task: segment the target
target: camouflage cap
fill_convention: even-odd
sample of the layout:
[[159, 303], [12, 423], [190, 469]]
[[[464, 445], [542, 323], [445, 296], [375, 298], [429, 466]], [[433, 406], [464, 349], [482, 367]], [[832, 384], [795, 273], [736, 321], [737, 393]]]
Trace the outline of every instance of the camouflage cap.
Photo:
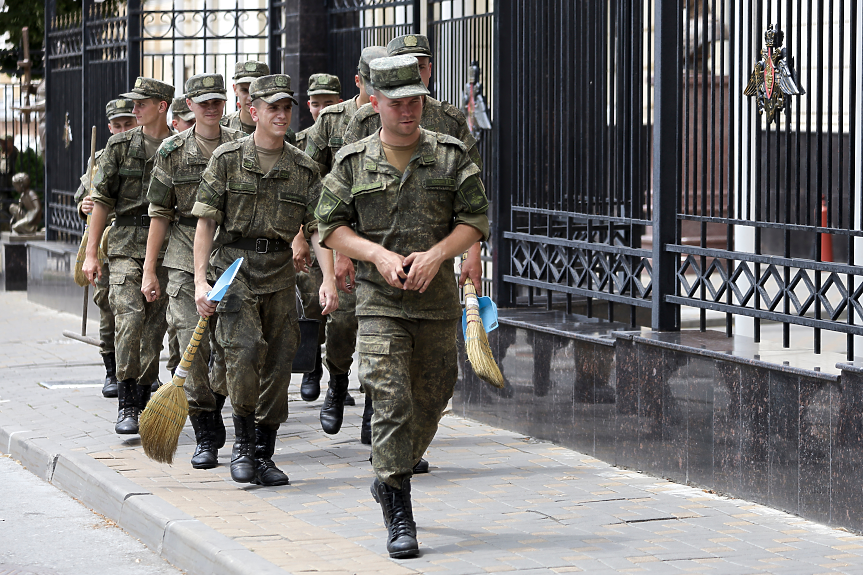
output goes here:
[[282, 74], [269, 75], [254, 79], [249, 88], [250, 95], [253, 100], [260, 98], [267, 103], [271, 104], [284, 99], [291, 99], [295, 104], [299, 104], [291, 89], [291, 80], [290, 76]]
[[339, 78], [333, 75], [322, 73], [313, 74], [309, 77], [308, 90], [307, 94], [310, 96], [320, 94], [330, 94], [341, 95], [341, 87]]
[[267, 64], [259, 61], [248, 61], [244, 62], [237, 62], [233, 79], [234, 84], [250, 83], [256, 78], [269, 75], [270, 71]]
[[142, 100], [151, 98], [162, 101], [171, 102], [175, 94], [175, 90], [173, 86], [152, 78], [142, 77], [137, 77], [133, 88], [130, 92], [121, 94], [121, 97], [136, 100]]
[[432, 54], [428, 37], [424, 35], [414, 34], [409, 34], [396, 37], [387, 44], [387, 56], [409, 55], [420, 57], [422, 56], [431, 58]]
[[372, 87], [388, 98], [395, 99], [426, 95], [430, 93], [423, 83], [420, 74], [417, 59], [413, 56], [392, 56], [378, 59], [372, 62], [370, 66]]
[[193, 112], [188, 107], [185, 96], [181, 96], [174, 99], [171, 106], [171, 112], [173, 117], [182, 119], [187, 122], [193, 121], [195, 117]]
[[135, 117], [133, 110], [133, 102], [127, 99], [120, 98], [118, 99], [110, 100], [106, 106], [106, 115], [109, 120], [119, 117]]
[[219, 74], [205, 74], [192, 75], [186, 82], [185, 87], [186, 97], [196, 103], [217, 99], [220, 100], [227, 100], [226, 91], [223, 77]]
[[387, 57], [386, 48], [379, 46], [370, 46], [363, 49], [361, 55], [358, 65], [358, 72], [363, 80], [367, 94], [370, 95], [374, 92], [371, 86], [370, 73], [370, 63], [379, 58]]

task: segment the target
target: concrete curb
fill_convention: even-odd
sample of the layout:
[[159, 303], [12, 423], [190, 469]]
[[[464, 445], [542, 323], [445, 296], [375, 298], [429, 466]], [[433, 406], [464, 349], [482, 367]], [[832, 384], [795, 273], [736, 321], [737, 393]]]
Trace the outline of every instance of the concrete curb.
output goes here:
[[32, 473], [76, 498], [89, 507], [113, 521], [152, 550], [175, 566], [192, 575], [284, 575], [288, 573], [240, 544], [181, 511], [86, 454], [63, 449], [41, 434], [24, 429], [0, 427], [0, 451], [18, 460]]

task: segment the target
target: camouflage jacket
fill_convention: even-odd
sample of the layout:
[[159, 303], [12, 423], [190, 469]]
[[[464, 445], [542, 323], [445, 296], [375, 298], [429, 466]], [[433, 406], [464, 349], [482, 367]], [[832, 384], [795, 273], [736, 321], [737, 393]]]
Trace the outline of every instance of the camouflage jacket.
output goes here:
[[[238, 111], [223, 117], [220, 121], [220, 125], [235, 130], [240, 131], [247, 135], [252, 134], [255, 130], [255, 126], [249, 126], [243, 123], [240, 119], [240, 111]], [[296, 133], [289, 127], [285, 135], [285, 141], [292, 145], [296, 145]]]
[[192, 215], [214, 219], [218, 225], [215, 241], [219, 246], [211, 257], [211, 264], [221, 274], [238, 256], [246, 259], [237, 276], [256, 294], [264, 294], [295, 287], [295, 277], [291, 249], [261, 254], [227, 245], [241, 238], [281, 239], [290, 246], [302, 223], [315, 230], [313, 211], [320, 195], [320, 176], [316, 164], [302, 152], [285, 143], [281, 156], [269, 173], [264, 174], [261, 169], [253, 138], [245, 138], [218, 146], [203, 173]]
[[335, 155], [342, 146], [346, 128], [359, 108], [356, 97], [350, 100], [326, 107], [321, 112], [317, 120], [307, 133], [305, 148], [306, 153], [318, 163], [324, 176], [331, 170]]
[[310, 127], [294, 134], [294, 141], [288, 143], [292, 143], [295, 147], [301, 151], [305, 151], [307, 139], [307, 135], [311, 128]]
[[[167, 267], [194, 273], [193, 250], [195, 227], [181, 222], [179, 218], [187, 218], [191, 216], [202, 174], [208, 162], [201, 153], [195, 137], [194, 128], [190, 129], [164, 140], [157, 152], [147, 197], [149, 204], [149, 216], [154, 217], [161, 217], [174, 222], [163, 264]], [[222, 143], [230, 142], [247, 136], [242, 132], [221, 126], [220, 135]]]
[[[485, 240], [489, 235], [488, 202], [477, 167], [471, 159], [465, 145], [454, 137], [422, 129], [420, 142], [403, 175], [388, 162], [378, 134], [342, 148], [336, 155], [332, 171], [326, 176], [316, 214], [323, 242], [338, 226], [353, 225], [360, 236], [403, 256], [428, 250], [447, 236], [458, 224], [467, 224], [479, 230]], [[461, 311], [453, 261], [443, 263], [425, 293], [399, 290], [388, 285], [372, 263], [360, 261], [357, 276], [357, 315], [377, 315], [414, 319], [452, 319], [461, 316]]]
[[[468, 148], [470, 157], [478, 167], [482, 170], [482, 160], [479, 154], [476, 140], [470, 132], [465, 117], [459, 109], [447, 102], [442, 102], [426, 95], [424, 102], [420, 125], [424, 129], [449, 135], [463, 142]], [[343, 143], [348, 144], [357, 142], [379, 130], [381, 126], [379, 115], [374, 110], [371, 104], [366, 104], [359, 109], [346, 127], [343, 138]]]
[[[115, 211], [117, 217], [148, 215], [148, 204], [146, 196], [153, 165], [153, 158], [145, 158], [143, 131], [140, 126], [111, 137], [98, 161], [97, 172], [91, 199]], [[137, 226], [115, 226], [109, 236], [107, 256], [122, 256], [144, 259], [149, 228]], [[163, 253], [168, 240], [161, 248]]]
[[[80, 184], [74, 195], [74, 200], [77, 206], [79, 217], [83, 220], [87, 220], [87, 214], [84, 214], [81, 209], [81, 204], [84, 198], [89, 194], [90, 188], [90, 163], [89, 159], [84, 173], [80, 179]], [[99, 173], [98, 166], [98, 162], [104, 150], [97, 150], [95, 154], [96, 164], [94, 171], [94, 180], [97, 179]], [[109, 212], [107, 221], [109, 225], [114, 219], [113, 210]]]

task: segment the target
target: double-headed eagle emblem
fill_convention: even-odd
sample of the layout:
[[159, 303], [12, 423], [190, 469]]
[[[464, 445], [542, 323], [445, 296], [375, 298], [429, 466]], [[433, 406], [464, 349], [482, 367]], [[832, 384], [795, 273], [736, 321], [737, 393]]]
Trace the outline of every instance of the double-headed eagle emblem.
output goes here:
[[744, 91], [744, 96], [756, 96], [759, 114], [766, 114], [768, 124], [776, 121], [776, 114], [780, 111], [790, 108], [790, 101], [785, 96], [805, 94], [805, 90], [798, 84], [793, 71], [789, 65], [786, 56], [786, 48], [781, 46], [785, 35], [777, 26], [769, 25], [765, 35], [765, 46], [761, 51], [761, 59], [756, 62], [748, 84]]

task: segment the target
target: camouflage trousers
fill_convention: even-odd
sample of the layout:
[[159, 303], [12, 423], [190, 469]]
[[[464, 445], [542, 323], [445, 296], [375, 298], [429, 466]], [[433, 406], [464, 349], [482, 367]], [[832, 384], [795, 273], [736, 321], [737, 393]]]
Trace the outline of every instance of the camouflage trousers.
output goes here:
[[168, 280], [167, 269], [159, 263], [156, 270], [162, 294], [155, 302], [147, 303], [141, 291], [144, 260], [120, 256], [110, 257], [110, 284], [109, 301], [115, 317], [115, 348], [118, 380], [136, 379], [139, 385], [149, 385], [157, 379], [159, 367], [158, 362], [167, 328], [166, 313], [168, 298], [166, 291]]
[[114, 315], [109, 302], [109, 265], [107, 261], [102, 263], [102, 274], [101, 278], [97, 279], [93, 295], [93, 301], [100, 311], [100, 321], [99, 330], [100, 340], [104, 343], [99, 352], [104, 355], [114, 353], [115, 322]]
[[300, 292], [306, 318], [323, 320], [319, 336], [319, 345], [325, 344], [325, 363], [329, 374], [343, 374], [348, 373], [353, 362], [357, 333], [356, 294], [339, 291], [339, 308], [324, 319], [321, 311], [319, 292], [322, 282], [322, 272], [316, 259], [307, 273], [302, 272], [297, 274], [297, 285]]
[[[169, 320], [167, 329], [168, 341], [168, 357], [166, 365], [166, 369], [172, 373], [179, 364], [181, 359], [182, 351], [185, 351], [185, 347], [181, 348], [181, 344], [179, 343], [177, 330], [173, 327]], [[170, 307], [170, 299], [168, 304]]]
[[[167, 318], [170, 332], [173, 328], [177, 342], [184, 350], [189, 343], [200, 319], [195, 302], [194, 274], [182, 270], [168, 269], [169, 280], [167, 290], [169, 301], [167, 309]], [[183, 386], [189, 403], [189, 415], [196, 416], [203, 412], [211, 412], [216, 410], [216, 399], [211, 388], [209, 374], [209, 362], [211, 351], [211, 340], [209, 336], [202, 339], [194, 356], [190, 370]], [[214, 321], [207, 326], [215, 325]]]
[[[299, 341], [299, 328], [294, 287], [269, 294], [255, 294], [241, 281], [236, 279], [217, 308], [216, 340], [222, 351], [217, 351], [216, 368], [221, 361], [224, 366], [227, 386], [234, 413], [241, 418], [255, 412], [256, 424], [269, 429], [276, 428], [288, 418], [287, 392], [291, 377], [291, 366]], [[223, 359], [217, 358], [221, 352]]]
[[360, 316], [358, 344], [359, 358], [359, 379], [372, 399], [374, 410], [372, 421], [372, 457], [374, 470], [378, 478], [392, 487], [400, 487], [402, 480], [411, 476], [413, 467], [423, 455], [436, 434], [439, 421], [453, 392], [457, 377], [457, 353], [456, 332], [458, 320], [414, 320], [377, 316]]

